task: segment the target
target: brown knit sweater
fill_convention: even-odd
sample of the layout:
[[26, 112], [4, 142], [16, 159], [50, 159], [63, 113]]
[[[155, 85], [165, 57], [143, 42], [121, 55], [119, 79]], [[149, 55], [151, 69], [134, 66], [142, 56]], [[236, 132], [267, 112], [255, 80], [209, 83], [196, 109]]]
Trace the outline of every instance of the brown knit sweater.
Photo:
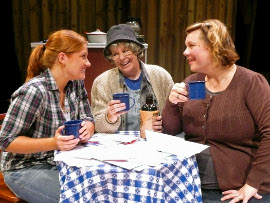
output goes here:
[[[259, 190], [259, 193], [270, 193], [270, 88], [268, 83], [263, 76], [250, 70], [237, 66], [236, 72], [229, 86], [219, 95], [211, 97], [208, 94], [206, 99], [202, 100], [192, 100], [176, 105], [167, 100], [166, 106], [163, 111], [163, 125], [165, 133], [174, 135], [183, 131], [186, 135], [186, 140], [209, 145], [218, 181], [219, 186], [222, 191], [232, 189], [239, 189], [246, 183]], [[183, 82], [205, 79], [205, 74], [197, 73], [186, 78]]]

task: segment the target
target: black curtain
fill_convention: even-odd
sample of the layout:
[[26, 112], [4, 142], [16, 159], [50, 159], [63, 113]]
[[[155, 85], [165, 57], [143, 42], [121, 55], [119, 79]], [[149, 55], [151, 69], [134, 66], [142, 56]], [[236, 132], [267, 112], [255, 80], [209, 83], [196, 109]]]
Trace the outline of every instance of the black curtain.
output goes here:
[[14, 44], [14, 35], [12, 15], [12, 1], [3, 1], [2, 4], [4, 10], [5, 8], [5, 12], [1, 12], [1, 18], [4, 22], [1, 32], [2, 39], [1, 42], [2, 46], [1, 51], [1, 57], [2, 61], [1, 66], [0, 93], [0, 113], [4, 113], [7, 112], [11, 95], [18, 87], [22, 85], [21, 76], [16, 55]]

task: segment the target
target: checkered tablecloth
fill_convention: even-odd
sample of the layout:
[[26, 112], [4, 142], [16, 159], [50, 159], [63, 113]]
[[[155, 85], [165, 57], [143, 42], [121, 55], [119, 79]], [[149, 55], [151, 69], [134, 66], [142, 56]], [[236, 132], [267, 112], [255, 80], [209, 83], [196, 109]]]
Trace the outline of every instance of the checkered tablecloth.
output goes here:
[[[156, 167], [150, 167], [140, 172], [125, 169], [105, 163], [88, 167], [71, 167], [63, 162], [57, 162], [58, 169], [60, 173], [60, 181], [61, 189], [60, 202], [64, 203], [69, 202], [93, 202], [98, 203], [105, 202], [112, 203], [117, 202], [121, 203], [142, 202], [168, 202], [172, 203], [177, 202], [189, 202], [196, 203], [202, 202], [200, 183], [197, 164], [195, 156], [185, 159], [180, 160], [175, 156], [171, 156], [171, 160]], [[125, 134], [138, 133], [136, 132], [119, 132]]]

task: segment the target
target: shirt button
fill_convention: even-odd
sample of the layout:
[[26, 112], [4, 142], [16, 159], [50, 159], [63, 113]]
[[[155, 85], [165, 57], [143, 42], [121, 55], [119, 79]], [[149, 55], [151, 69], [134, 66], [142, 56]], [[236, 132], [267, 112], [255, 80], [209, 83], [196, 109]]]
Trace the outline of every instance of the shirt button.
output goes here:
[[210, 98], [214, 97], [212, 96], [214, 95], [210, 95]]
[[205, 126], [203, 124], [202, 129], [205, 129]]
[[206, 118], [206, 114], [205, 113], [203, 117]]

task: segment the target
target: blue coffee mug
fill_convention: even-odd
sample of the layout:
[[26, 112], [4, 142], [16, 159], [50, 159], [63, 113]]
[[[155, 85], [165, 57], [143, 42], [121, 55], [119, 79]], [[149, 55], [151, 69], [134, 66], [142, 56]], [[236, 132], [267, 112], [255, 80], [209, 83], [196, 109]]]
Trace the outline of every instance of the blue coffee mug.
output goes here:
[[[133, 107], [135, 103], [135, 99], [129, 96], [129, 93], [115, 93], [117, 94], [113, 94], [113, 100], [119, 100], [122, 102], [120, 103], [125, 103], [126, 108], [120, 112], [131, 110], [129, 109]], [[128, 100], [132, 99], [133, 101], [133, 103], [130, 107], [130, 101]]]
[[205, 99], [206, 97], [205, 81], [192, 81], [188, 82], [189, 86], [188, 85], [189, 93], [189, 98], [190, 100], [199, 99]]
[[64, 126], [66, 127], [62, 130], [62, 134], [65, 135], [74, 135], [74, 138], [79, 138], [80, 133], [79, 132], [79, 131], [81, 127], [82, 120], [72, 120], [64, 122]]

